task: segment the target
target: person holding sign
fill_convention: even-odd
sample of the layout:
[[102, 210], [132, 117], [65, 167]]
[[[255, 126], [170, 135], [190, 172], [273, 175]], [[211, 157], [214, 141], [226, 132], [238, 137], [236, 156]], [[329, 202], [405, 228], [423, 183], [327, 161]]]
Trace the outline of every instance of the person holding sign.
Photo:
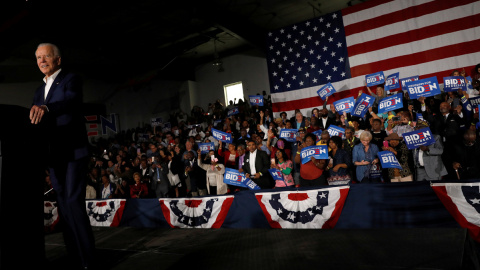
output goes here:
[[328, 142], [328, 145], [331, 150], [329, 152], [330, 161], [327, 167], [329, 173], [329, 177], [327, 179], [329, 185], [338, 185], [349, 184], [351, 179], [349, 172], [349, 168], [351, 165], [351, 156], [346, 150], [342, 149], [343, 143], [341, 137], [337, 136], [332, 136]]
[[263, 151], [257, 149], [255, 141], [251, 140], [248, 143], [248, 148], [249, 152], [245, 154], [244, 164], [242, 167], [246, 177], [250, 179], [258, 185], [262, 189], [269, 189], [273, 188], [274, 184], [271, 178], [268, 170], [270, 167], [270, 163], [268, 155]]
[[411, 173], [409, 165], [410, 162], [408, 149], [405, 143], [402, 142], [403, 138], [399, 136], [395, 133], [392, 133], [384, 139], [388, 142], [388, 147], [383, 147], [382, 150], [392, 152], [396, 157], [402, 168], [401, 170], [394, 168], [388, 168], [389, 177], [392, 182], [407, 182], [413, 181], [412, 173]]
[[368, 131], [364, 131], [360, 136], [360, 144], [354, 146], [353, 151], [352, 161], [356, 167], [356, 173], [357, 181], [361, 183], [369, 183], [380, 182], [381, 178], [381, 175], [378, 175], [378, 168], [377, 168], [379, 160], [377, 157], [379, 150], [375, 144], [371, 143], [372, 137], [371, 133]]
[[397, 113], [397, 119], [392, 118], [388, 120], [387, 133], [388, 134], [397, 133], [398, 136], [402, 136], [403, 133], [410, 132], [414, 130], [414, 124], [411, 120], [411, 116], [409, 112], [405, 111], [402, 111]]
[[[215, 150], [210, 150], [206, 156], [209, 161], [210, 159], [210, 164], [204, 164], [201, 158], [198, 158], [197, 161], [199, 167], [206, 171], [206, 184], [207, 190], [209, 195], [219, 195], [227, 193], [227, 185], [223, 181], [225, 170], [225, 166], [217, 161], [219, 160], [215, 156]], [[199, 148], [197, 151], [198, 156], [201, 156], [201, 151]]]
[[387, 96], [384, 90], [384, 86], [382, 85], [377, 85], [376, 89], [376, 93], [373, 92], [367, 84], [365, 80], [364, 84], [367, 89], [368, 93], [375, 98], [375, 100], [372, 106], [374, 107], [378, 107], [379, 101]]
[[277, 169], [282, 173], [283, 177], [283, 181], [277, 180], [275, 182], [275, 187], [281, 187], [292, 186], [295, 184], [294, 181], [292, 174], [293, 174], [293, 164], [291, 160], [289, 160], [287, 155], [284, 149], [278, 149], [275, 153], [275, 159], [272, 159], [271, 168], [275, 168]]
[[304, 136], [303, 143], [298, 146], [296, 154], [294, 158], [295, 163], [300, 165], [300, 176], [299, 183], [301, 187], [316, 186], [323, 186], [328, 185], [324, 172], [327, 164], [326, 160], [322, 159], [318, 160], [311, 156], [311, 161], [304, 164], [301, 163], [301, 157], [300, 153], [303, 148], [315, 145], [316, 141], [316, 135], [309, 133]]

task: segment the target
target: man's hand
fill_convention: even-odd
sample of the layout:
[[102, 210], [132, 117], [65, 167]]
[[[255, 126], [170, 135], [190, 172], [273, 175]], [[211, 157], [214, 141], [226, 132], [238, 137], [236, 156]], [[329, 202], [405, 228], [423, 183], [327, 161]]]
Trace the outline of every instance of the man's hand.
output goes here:
[[422, 150], [424, 152], [430, 151], [428, 150], [430, 149], [426, 146], [422, 145], [419, 147], [421, 151]]
[[41, 121], [43, 117], [48, 111], [46, 106], [45, 105], [39, 106], [35, 105], [32, 108], [31, 107], [29, 119], [30, 118], [32, 124], [37, 124]]

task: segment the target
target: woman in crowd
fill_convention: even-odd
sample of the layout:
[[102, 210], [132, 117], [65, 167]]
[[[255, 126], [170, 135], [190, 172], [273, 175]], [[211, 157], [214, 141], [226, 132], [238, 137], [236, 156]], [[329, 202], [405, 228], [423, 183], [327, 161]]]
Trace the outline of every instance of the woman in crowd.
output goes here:
[[376, 174], [377, 164], [380, 161], [377, 157], [379, 150], [375, 144], [371, 143], [372, 137], [371, 133], [368, 131], [364, 131], [360, 136], [360, 144], [354, 146], [353, 150], [352, 159], [353, 162], [356, 167], [356, 177], [358, 182], [363, 183], [380, 182], [381, 177]]
[[137, 172], [136, 171], [133, 175], [133, 176], [135, 183], [136, 184], [130, 185], [130, 197], [133, 198], [146, 198], [148, 195], [148, 188], [146, 184], [141, 182], [141, 174]]
[[316, 140], [316, 136], [311, 133], [307, 133], [304, 138], [303, 143], [298, 146], [297, 151], [295, 157], [295, 163], [300, 164], [300, 177], [299, 182], [301, 187], [310, 186], [322, 186], [327, 185], [327, 181], [324, 172], [327, 164], [326, 160], [322, 159], [318, 160], [311, 156], [311, 160], [302, 165], [300, 153], [303, 148], [315, 145]]
[[295, 185], [293, 177], [293, 163], [288, 157], [284, 149], [278, 149], [275, 153], [275, 162], [272, 162], [271, 167], [271, 168], [275, 168], [279, 170], [282, 174], [283, 178], [283, 181], [279, 180], [275, 180], [275, 188], [284, 187], [294, 186]]
[[99, 197], [102, 199], [109, 199], [113, 198], [114, 192], [115, 191], [113, 183], [112, 184], [109, 180], [109, 176], [105, 175], [101, 177], [102, 183], [100, 193], [98, 197]]
[[238, 154], [236, 151], [235, 145], [232, 143], [228, 144], [228, 150], [224, 150], [223, 147], [223, 142], [221, 141], [219, 141], [218, 155], [223, 158], [223, 162], [225, 167], [228, 168], [234, 168], [235, 166], [235, 160], [237, 156], [238, 158]]
[[327, 179], [329, 185], [341, 185], [350, 183], [351, 177], [349, 172], [349, 168], [351, 165], [351, 156], [346, 150], [342, 149], [343, 144], [342, 139], [338, 136], [332, 136], [328, 142], [328, 145], [331, 150], [329, 152], [329, 156], [330, 160], [328, 166], [327, 164], [327, 169], [329, 173], [329, 177]]
[[286, 153], [287, 157], [287, 158], [291, 160], [291, 152], [290, 145], [285, 139], [281, 138], [278, 139], [275, 145], [277, 146], [272, 146], [271, 143], [270, 136], [268, 141], [267, 139], [267, 147], [271, 153], [270, 157], [273, 158], [277, 157], [276, 156], [276, 152], [279, 150], [283, 150]]
[[402, 168], [401, 170], [396, 168], [388, 168], [389, 177], [391, 182], [405, 182], [413, 180], [411, 171], [409, 165], [410, 161], [409, 160], [409, 152], [407, 147], [405, 143], [403, 143], [403, 138], [399, 136], [395, 133], [392, 133], [384, 139], [389, 142], [389, 147], [384, 147], [383, 150], [392, 152], [396, 157]]
[[170, 183], [170, 196], [168, 197], [178, 197], [181, 195], [183, 196], [184, 193], [182, 189], [185, 185], [182, 185], [182, 181], [184, 173], [184, 169], [183, 164], [181, 161], [180, 155], [173, 155], [167, 151], [166, 156], [166, 157], [168, 161], [167, 165], [169, 170], [167, 176]]
[[313, 115], [310, 119], [310, 124], [307, 129], [307, 133], [312, 133], [320, 129], [319, 123], [319, 119], [314, 116]]
[[215, 150], [210, 150], [206, 156], [206, 163], [203, 162], [201, 156], [201, 150], [198, 148], [197, 153], [199, 157], [197, 161], [199, 167], [206, 171], [206, 182], [207, 190], [209, 195], [217, 195], [226, 194], [228, 189], [227, 185], [223, 181], [225, 170], [225, 166], [218, 162], [218, 158], [215, 155]]

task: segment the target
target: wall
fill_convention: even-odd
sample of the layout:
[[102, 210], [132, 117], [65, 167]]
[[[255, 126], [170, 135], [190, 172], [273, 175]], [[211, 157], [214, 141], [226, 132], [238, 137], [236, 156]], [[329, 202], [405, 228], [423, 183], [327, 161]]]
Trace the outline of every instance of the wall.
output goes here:
[[245, 54], [239, 54], [228, 57], [222, 59], [224, 71], [219, 73], [216, 67], [210, 63], [197, 67], [195, 73], [196, 81], [195, 98], [192, 103], [206, 109], [209, 103], [213, 103], [218, 99], [225, 104], [224, 85], [242, 81], [245, 96], [248, 100], [248, 95], [254, 95], [263, 91], [270, 94], [266, 58], [257, 52], [253, 51]]

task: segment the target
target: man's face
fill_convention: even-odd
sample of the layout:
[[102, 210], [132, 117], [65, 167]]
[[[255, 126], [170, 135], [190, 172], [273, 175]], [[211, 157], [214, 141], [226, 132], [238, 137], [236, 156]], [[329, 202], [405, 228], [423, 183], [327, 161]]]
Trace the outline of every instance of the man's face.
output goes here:
[[245, 149], [242, 147], [237, 147], [237, 151], [240, 157], [241, 156], [244, 154], [245, 154]]
[[353, 136], [353, 132], [350, 130], [346, 130], [345, 132], [345, 136], [347, 139], [351, 139]]
[[323, 108], [321, 112], [322, 118], [327, 118], [328, 116], [328, 110], [324, 109]]
[[242, 137], [246, 137], [247, 133], [245, 129], [241, 129], [241, 135]]
[[372, 126], [373, 130], [375, 131], [379, 131], [381, 128], [381, 123], [377, 121], [373, 121]]
[[297, 122], [301, 122], [303, 119], [303, 115], [301, 113], [297, 113], [296, 116], [296, 120]]
[[37, 64], [41, 72], [47, 76], [47, 77], [52, 75], [53, 74], [59, 69], [60, 69], [61, 59], [60, 57], [54, 55], [54, 51], [52, 46], [47, 45], [38, 48], [35, 54], [37, 60]]
[[446, 102], [442, 102], [439, 107], [440, 112], [443, 113], [448, 113], [450, 108], [450, 105], [447, 103]]
[[250, 152], [254, 152], [256, 150], [256, 146], [255, 142], [250, 142], [249, 141], [248, 146]]

